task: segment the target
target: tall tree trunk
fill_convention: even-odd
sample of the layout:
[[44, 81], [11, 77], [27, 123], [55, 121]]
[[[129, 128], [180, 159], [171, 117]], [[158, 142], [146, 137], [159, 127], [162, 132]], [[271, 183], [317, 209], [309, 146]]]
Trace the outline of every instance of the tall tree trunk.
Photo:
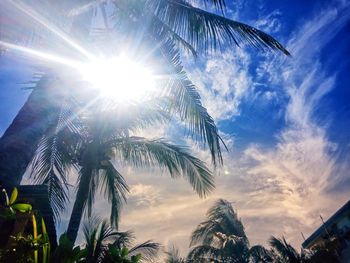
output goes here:
[[7, 188], [12, 188], [12, 187], [20, 184], [22, 177], [36, 150], [39, 141], [43, 135], [53, 123], [57, 114], [57, 103], [55, 103], [49, 99], [54, 94], [53, 90], [53, 81], [46, 77], [44, 77], [38, 84], [38, 88], [34, 89], [12, 123], [0, 139], [0, 184]]
[[88, 193], [89, 191], [92, 174], [93, 169], [89, 167], [82, 167], [81, 171], [80, 180], [78, 186], [78, 190], [76, 196], [76, 197], [73, 208], [71, 214], [70, 219], [67, 230], [67, 235], [70, 241], [74, 244], [76, 240], [81, 221], [84, 211], [88, 197]]
[[[28, 98], [26, 102], [3, 135], [0, 140], [0, 184], [7, 188], [12, 188], [20, 183], [27, 167], [34, 156], [38, 143], [50, 126], [50, 122], [59, 111], [51, 103], [59, 99], [49, 86], [43, 86], [39, 89], [35, 89]], [[92, 18], [92, 10], [85, 11], [75, 17], [70, 32], [71, 36], [77, 41], [81, 43], [85, 43], [88, 36]], [[77, 3], [83, 5], [88, 1], [84, 0], [81, 0]]]

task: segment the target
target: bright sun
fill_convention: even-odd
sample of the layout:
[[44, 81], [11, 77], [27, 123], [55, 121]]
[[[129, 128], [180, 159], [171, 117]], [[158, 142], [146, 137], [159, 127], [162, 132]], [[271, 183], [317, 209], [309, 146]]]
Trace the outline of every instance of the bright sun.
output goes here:
[[153, 92], [155, 88], [155, 78], [151, 71], [140, 64], [131, 60], [124, 55], [108, 60], [100, 60], [87, 64], [83, 65], [79, 68], [84, 80], [92, 84], [93, 87], [100, 90], [102, 95], [108, 97], [113, 97], [113, 99], [124, 101], [142, 100], [146, 96]]

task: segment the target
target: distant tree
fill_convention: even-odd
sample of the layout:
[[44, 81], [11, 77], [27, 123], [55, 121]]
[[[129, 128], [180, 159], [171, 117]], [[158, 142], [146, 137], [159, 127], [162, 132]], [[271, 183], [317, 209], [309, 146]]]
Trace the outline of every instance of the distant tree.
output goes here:
[[220, 199], [207, 211], [207, 220], [199, 224], [192, 234], [190, 243], [191, 249], [188, 255], [188, 260], [191, 262], [217, 262], [238, 263], [261, 262], [272, 262], [270, 252], [261, 246], [257, 246], [249, 247], [249, 242], [242, 223], [238, 218], [230, 202]]
[[338, 257], [335, 252], [336, 250], [325, 247], [319, 247], [309, 250], [301, 249], [300, 253], [287, 242], [284, 237], [281, 238], [271, 237], [269, 242], [274, 256], [274, 262], [279, 263], [326, 263], [330, 262], [335, 263], [340, 262]]
[[135, 238], [132, 232], [120, 232], [116, 231], [108, 224], [106, 220], [101, 221], [98, 219], [94, 218], [84, 225], [83, 230], [85, 242], [86, 256], [86, 262], [96, 263], [99, 262], [103, 263], [112, 262], [124, 263], [148, 262], [157, 258], [160, 247], [160, 244], [153, 242], [149, 240], [140, 244], [132, 245]]
[[181, 257], [180, 253], [178, 248], [174, 246], [172, 246], [171, 249], [165, 252], [166, 256], [165, 263], [187, 263], [186, 258]]

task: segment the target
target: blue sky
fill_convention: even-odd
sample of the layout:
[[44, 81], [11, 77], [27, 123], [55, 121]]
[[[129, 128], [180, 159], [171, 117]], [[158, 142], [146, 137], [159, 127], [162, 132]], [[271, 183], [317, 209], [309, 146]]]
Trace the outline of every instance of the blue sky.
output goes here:
[[[189, 234], [204, 217], [206, 211], [216, 198], [224, 198], [232, 201], [242, 219], [252, 243], [264, 244], [271, 235], [284, 236], [296, 246], [301, 244], [301, 231], [307, 236], [320, 225], [319, 214], [326, 218], [349, 199], [350, 179], [349, 169], [350, 139], [350, 96], [349, 81], [350, 63], [348, 57], [350, 49], [350, 6], [348, 1], [234, 1], [234, 5], [228, 7], [228, 16], [257, 27], [271, 34], [283, 43], [292, 54], [289, 59], [279, 54], [267, 54], [248, 48], [229, 47], [222, 53], [200, 58], [196, 62], [185, 56], [187, 72], [200, 90], [204, 104], [215, 119], [231, 151], [224, 154], [225, 164], [221, 170], [217, 170], [216, 191], [204, 201], [194, 194], [187, 182], [181, 180], [173, 181], [165, 175], [159, 176], [158, 170], [146, 171], [127, 167], [123, 170], [132, 189], [121, 223], [122, 229], [134, 229], [140, 239], [155, 239], [167, 245], [177, 244], [183, 252], [187, 250]], [[9, 54], [0, 58], [0, 133], [1, 135], [24, 102], [28, 92], [21, 90], [19, 83], [29, 80], [28, 61]], [[147, 133], [157, 136], [183, 137], [170, 127], [159, 127]], [[184, 139], [198, 156], [210, 163], [210, 158], [205, 150], [197, 148], [190, 139]], [[96, 210], [107, 216], [108, 211], [102, 199], [98, 199]], [[59, 227], [64, 230], [65, 219]]]

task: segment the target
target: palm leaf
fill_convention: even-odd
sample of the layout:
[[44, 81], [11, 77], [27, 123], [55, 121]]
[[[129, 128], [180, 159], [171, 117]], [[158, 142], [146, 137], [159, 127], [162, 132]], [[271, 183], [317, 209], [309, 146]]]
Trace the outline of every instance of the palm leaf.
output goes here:
[[168, 111], [164, 110], [162, 106], [164, 99], [160, 98], [149, 100], [142, 103], [136, 103], [118, 106], [114, 106], [110, 109], [106, 109], [101, 111], [92, 113], [89, 117], [90, 118], [91, 126], [95, 129], [94, 133], [105, 140], [112, 138], [129, 135], [128, 134], [133, 131], [133, 132], [159, 124], [163, 124], [171, 119]]
[[189, 79], [182, 66], [179, 52], [172, 41], [167, 41], [161, 46], [161, 51], [163, 58], [163, 65], [166, 65], [165, 69], [168, 79], [167, 89], [170, 101], [167, 105], [170, 111], [177, 113], [186, 124], [192, 138], [200, 142], [204, 142], [208, 145], [214, 165], [222, 164], [222, 157], [220, 145], [220, 141], [226, 147], [219, 135], [218, 130], [213, 119], [208, 113], [206, 109], [201, 102], [201, 98], [194, 84]]
[[185, 147], [174, 145], [160, 139], [156, 140], [150, 140], [139, 137], [126, 137], [128, 138], [115, 139], [110, 145], [115, 147], [120, 157], [136, 166], [159, 166], [167, 169], [172, 177], [175, 178], [181, 176], [187, 178], [192, 187], [201, 197], [205, 196], [214, 189], [214, 180], [212, 174], [201, 160], [190, 155]]
[[124, 178], [115, 168], [112, 163], [108, 161], [103, 165], [101, 174], [102, 178], [102, 183], [101, 188], [104, 192], [104, 193], [108, 200], [111, 204], [111, 210], [110, 221], [112, 225], [116, 228], [118, 228], [118, 224], [120, 212], [120, 210], [124, 202], [126, 202], [126, 195], [129, 191], [129, 189]]
[[273, 256], [271, 252], [262, 246], [260, 245], [256, 245], [250, 248], [250, 255], [252, 259], [253, 263], [260, 263], [264, 262], [268, 263], [269, 262], [273, 262]]
[[231, 44], [238, 45], [242, 42], [245, 42], [252, 46], [259, 48], [265, 48], [273, 50], [279, 50], [287, 55], [291, 55], [276, 39], [263, 32], [246, 24], [231, 20], [225, 17], [202, 10], [193, 6], [188, 2], [184, 0], [147, 0], [151, 10], [155, 10], [155, 15], [161, 19], [166, 24], [189, 43], [197, 50], [215, 50]]
[[46, 184], [48, 187], [48, 195], [56, 219], [59, 218], [59, 214], [65, 209], [68, 199], [68, 173], [72, 168], [78, 170], [76, 155], [76, 151], [80, 143], [81, 139], [80, 135], [82, 127], [77, 121], [72, 112], [71, 105], [65, 101], [62, 105], [56, 120], [51, 125], [47, 133], [40, 141], [33, 159], [30, 166], [30, 178], [32, 178], [36, 184]]
[[149, 240], [142, 243], [136, 245], [129, 250], [129, 255], [131, 256], [139, 254], [143, 255], [142, 256], [140, 261], [151, 262], [156, 258], [160, 248], [161, 248], [161, 245], [159, 243], [153, 242], [150, 240]]
[[185, 263], [186, 261], [186, 259], [182, 258], [180, 255], [179, 249], [177, 247], [173, 246], [172, 247], [169, 251], [167, 251], [165, 252], [166, 256], [166, 260], [164, 261], [167, 263]]
[[194, 246], [200, 243], [204, 244], [205, 245], [210, 245], [212, 242], [215, 235], [215, 233], [222, 232], [222, 230], [218, 222], [213, 220], [209, 220], [203, 222], [198, 225], [196, 229], [192, 232], [190, 246]]
[[209, 245], [201, 245], [194, 248], [189, 252], [188, 257], [189, 260], [199, 260], [199, 262], [221, 262], [219, 260], [222, 255], [222, 250], [218, 248], [213, 247]]
[[272, 236], [269, 241], [270, 246], [271, 246], [276, 253], [284, 260], [289, 260], [289, 262], [300, 262], [298, 261], [300, 257], [296, 250], [290, 245], [287, 242], [284, 237], [281, 239]]

